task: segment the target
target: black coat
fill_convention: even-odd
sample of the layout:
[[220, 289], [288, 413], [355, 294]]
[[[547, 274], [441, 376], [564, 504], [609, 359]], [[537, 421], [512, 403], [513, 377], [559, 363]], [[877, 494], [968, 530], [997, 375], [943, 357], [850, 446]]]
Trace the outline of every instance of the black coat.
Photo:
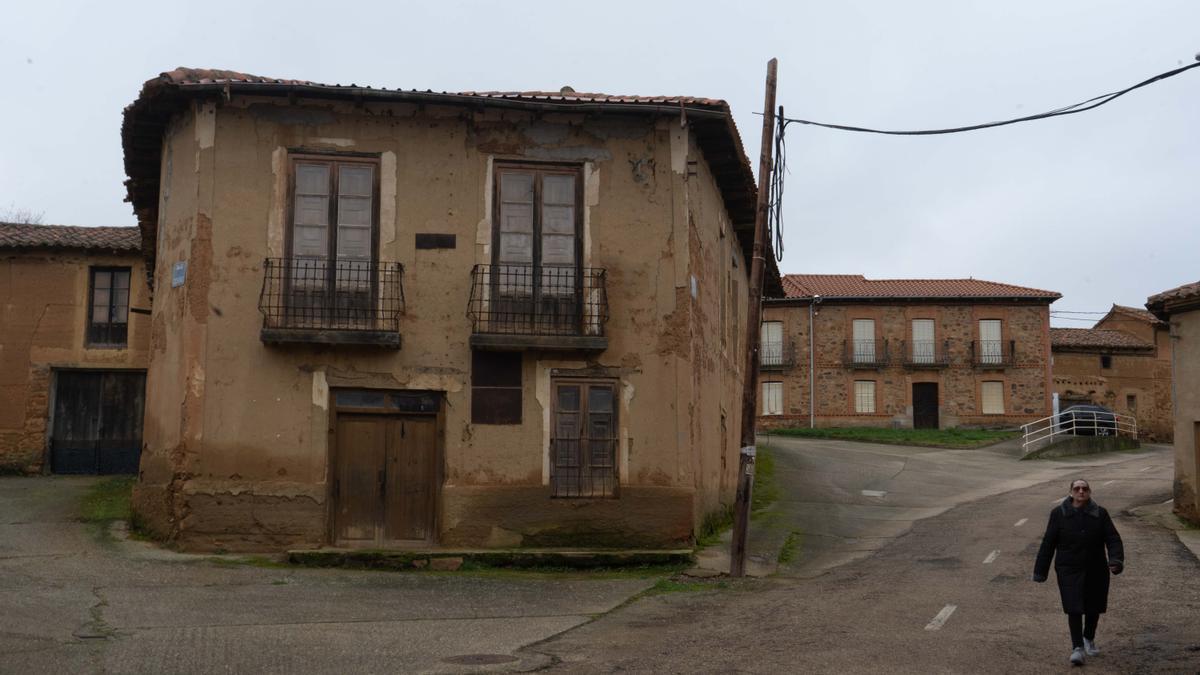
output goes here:
[[1053, 557], [1064, 613], [1102, 613], [1106, 611], [1109, 585], [1109, 565], [1115, 565], [1117, 575], [1123, 570], [1124, 562], [1123, 543], [1107, 511], [1092, 500], [1081, 510], [1074, 509], [1069, 496], [1051, 512], [1045, 534], [1037, 555], [1034, 572], [1034, 580], [1045, 580]]

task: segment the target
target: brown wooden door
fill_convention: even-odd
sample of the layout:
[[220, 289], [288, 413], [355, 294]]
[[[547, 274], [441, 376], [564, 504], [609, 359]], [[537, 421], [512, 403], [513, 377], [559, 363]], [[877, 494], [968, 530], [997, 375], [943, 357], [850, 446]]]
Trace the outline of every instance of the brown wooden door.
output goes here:
[[334, 495], [334, 540], [343, 545], [380, 545], [399, 542], [428, 542], [432, 540], [436, 466], [437, 429], [435, 417], [402, 417], [383, 415], [340, 413], [338, 417], [335, 442], [337, 462]]
[[136, 474], [139, 468], [144, 402], [145, 373], [122, 371], [79, 371], [63, 370], [56, 372], [55, 398], [53, 410], [54, 419], [50, 442], [51, 471], [57, 474]]
[[913, 383], [913, 427], [919, 429], [937, 429], [939, 425], [938, 414], [938, 383]]

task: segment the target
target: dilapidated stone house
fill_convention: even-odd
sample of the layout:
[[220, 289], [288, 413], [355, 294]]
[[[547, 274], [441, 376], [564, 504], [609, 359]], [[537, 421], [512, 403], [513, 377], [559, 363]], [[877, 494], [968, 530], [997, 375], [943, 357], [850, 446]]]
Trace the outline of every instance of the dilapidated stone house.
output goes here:
[[1051, 411], [1049, 304], [1061, 297], [1059, 293], [976, 279], [916, 279], [872, 280], [859, 275], [787, 275], [782, 278], [786, 297], [768, 299], [764, 305], [759, 374], [761, 428], [869, 426], [914, 428], [1011, 427], [1047, 416]]
[[1149, 297], [1145, 307], [1158, 318], [1168, 323], [1169, 335], [1172, 345], [1172, 377], [1174, 397], [1174, 480], [1173, 484], [1174, 512], [1196, 524], [1200, 524], [1200, 282], [1193, 282]]
[[1114, 304], [1110, 312], [1091, 328], [1051, 328], [1054, 387], [1060, 398], [1060, 409], [1079, 403], [1100, 405], [1137, 420], [1139, 438], [1144, 440], [1170, 442], [1173, 435], [1170, 364], [1172, 347], [1167, 324], [1146, 310]]
[[[154, 307], [143, 457], [133, 507], [145, 526], [187, 548], [235, 550], [322, 546], [676, 546], [690, 541], [703, 517], [733, 499], [737, 461], [748, 269], [756, 193], [754, 181], [727, 104], [720, 100], [550, 92], [434, 93], [272, 79], [225, 71], [177, 69], [150, 80], [125, 112], [122, 132], [128, 188], [153, 276]], [[767, 288], [779, 292], [778, 272], [770, 270]]]
[[80, 474], [136, 473], [141, 443], [143, 393], [149, 341], [149, 297], [136, 227], [85, 227], [0, 223], [0, 472]]

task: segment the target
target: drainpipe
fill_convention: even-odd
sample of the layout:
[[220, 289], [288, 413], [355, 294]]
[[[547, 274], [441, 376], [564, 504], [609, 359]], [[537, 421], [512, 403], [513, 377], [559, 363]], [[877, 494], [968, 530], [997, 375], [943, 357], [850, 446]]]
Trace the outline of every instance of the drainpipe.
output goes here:
[[814, 305], [820, 302], [820, 295], [814, 295], [810, 301], [809, 320], [810, 347], [809, 351], [810, 359], [810, 429], [815, 428], [815, 373], [814, 366], [815, 362], [814, 349], [815, 339], [814, 310]]

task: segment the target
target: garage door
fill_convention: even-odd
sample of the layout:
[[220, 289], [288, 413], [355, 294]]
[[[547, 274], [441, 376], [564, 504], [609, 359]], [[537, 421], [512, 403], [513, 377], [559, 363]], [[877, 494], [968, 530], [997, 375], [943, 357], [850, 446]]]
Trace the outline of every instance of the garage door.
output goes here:
[[118, 371], [82, 371], [60, 370], [55, 373], [55, 399], [53, 411], [53, 427], [50, 444], [51, 471], [57, 474], [132, 474], [138, 471], [141, 445], [145, 379], [144, 372]]

